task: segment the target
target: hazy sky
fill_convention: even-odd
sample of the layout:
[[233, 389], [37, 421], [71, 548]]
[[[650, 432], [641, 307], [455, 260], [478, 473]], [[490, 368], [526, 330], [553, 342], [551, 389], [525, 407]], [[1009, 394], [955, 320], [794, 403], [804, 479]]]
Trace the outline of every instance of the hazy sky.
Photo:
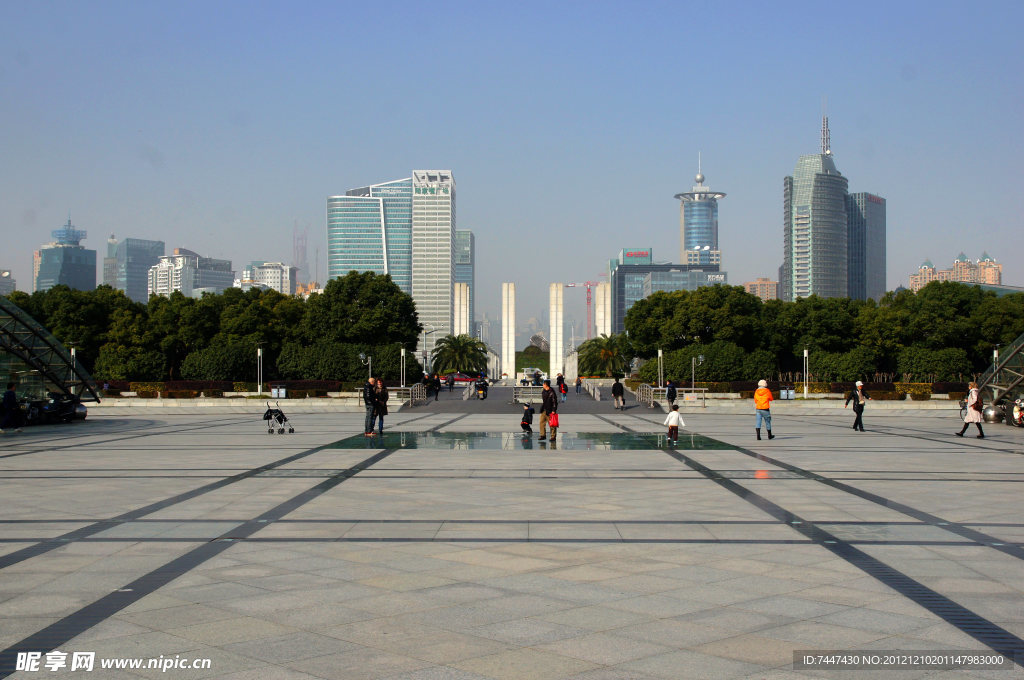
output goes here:
[[[926, 257], [944, 267], [961, 251], [976, 259], [984, 249], [1004, 264], [1004, 283], [1024, 286], [1024, 194], [1020, 167], [1024, 102], [1024, 4], [1018, 1], [964, 2], [554, 2], [31, 2], [0, 0], [0, 268], [11, 268], [22, 289], [31, 289], [31, 253], [70, 216], [102, 258], [108, 234], [154, 239], [232, 261], [238, 270], [251, 259], [291, 260], [293, 224], [309, 228], [310, 260], [319, 247], [321, 278], [325, 265], [325, 198], [357, 186], [409, 176], [411, 169], [453, 169], [457, 185], [457, 226], [476, 231], [478, 315], [500, 316], [500, 282], [517, 281], [519, 319], [546, 315], [548, 282], [595, 280], [622, 247], [652, 246], [656, 261], [679, 261], [679, 193], [691, 188], [700, 150], [707, 185], [728, 195], [720, 202], [720, 244], [731, 284], [776, 274], [782, 257], [782, 186], [800, 154], [818, 153], [822, 100], [826, 97], [836, 163], [852, 190], [878, 193], [888, 202], [888, 288], [902, 284]], [[585, 319], [582, 290], [568, 289], [566, 318]]]

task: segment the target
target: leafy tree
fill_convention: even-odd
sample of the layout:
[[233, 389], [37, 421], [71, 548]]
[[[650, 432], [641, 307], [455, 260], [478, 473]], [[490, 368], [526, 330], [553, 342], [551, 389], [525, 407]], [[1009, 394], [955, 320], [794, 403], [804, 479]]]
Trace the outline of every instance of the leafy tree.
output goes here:
[[[681, 384], [689, 383], [693, 374], [696, 381], [717, 381], [748, 380], [756, 378], [744, 373], [746, 352], [733, 342], [716, 341], [711, 343], [691, 345], [683, 349], [665, 353], [663, 357], [665, 377]], [[649, 360], [640, 370], [640, 377], [647, 381], [657, 380], [657, 361]], [[694, 370], [693, 358], [698, 358], [699, 363]], [[751, 364], [755, 368], [761, 367]]]
[[257, 378], [257, 353], [255, 344], [241, 340], [225, 343], [214, 343], [207, 347], [190, 353], [181, 364], [181, 376], [188, 380], [240, 380], [251, 381]]
[[311, 342], [321, 339], [374, 346], [397, 342], [410, 346], [415, 345], [422, 327], [419, 323], [413, 299], [401, 291], [388, 275], [379, 276], [371, 272], [350, 272], [347, 276], [329, 280], [322, 294], [314, 294], [308, 300], [302, 328], [304, 339]]
[[438, 339], [431, 354], [431, 363], [435, 371], [444, 373], [455, 371], [474, 374], [485, 371], [487, 367], [487, 350], [486, 345], [470, 335], [448, 335]]
[[867, 380], [876, 370], [876, 363], [874, 353], [870, 348], [862, 347], [856, 347], [848, 352], [813, 352], [809, 358], [809, 373], [814, 379], [826, 382], [837, 381], [854, 381], [860, 379]]
[[621, 334], [615, 334], [609, 335], [603, 334], [598, 337], [583, 342], [578, 349], [580, 372], [586, 375], [596, 375], [600, 374], [610, 377], [623, 374], [628, 370], [633, 356], [629, 338]]
[[915, 382], [962, 381], [970, 380], [972, 376], [972, 368], [967, 351], [961, 348], [946, 348], [935, 350], [914, 346], [903, 349], [899, 354], [897, 364], [897, 372], [904, 380]]

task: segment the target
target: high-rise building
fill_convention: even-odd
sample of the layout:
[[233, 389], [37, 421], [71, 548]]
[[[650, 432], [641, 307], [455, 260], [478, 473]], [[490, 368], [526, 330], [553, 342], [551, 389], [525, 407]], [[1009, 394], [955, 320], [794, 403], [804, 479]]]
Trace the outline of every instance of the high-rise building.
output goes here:
[[452, 335], [471, 335], [471, 324], [469, 320], [469, 304], [470, 292], [469, 285], [465, 283], [456, 282], [453, 289], [454, 293], [453, 312], [453, 326]]
[[718, 199], [724, 198], [726, 194], [714, 191], [703, 185], [705, 177], [699, 170], [695, 178], [697, 184], [688, 192], [676, 194], [675, 198], [681, 201], [680, 213], [681, 245], [680, 263], [690, 265], [721, 265], [721, 252], [719, 248], [718, 229]]
[[133, 301], [145, 303], [148, 299], [148, 273], [150, 268], [156, 264], [165, 252], [165, 245], [163, 241], [128, 238], [118, 241], [112, 233], [107, 243], [107, 254], [103, 262], [103, 283], [124, 292]]
[[764, 301], [772, 300], [778, 298], [778, 281], [773, 281], [766, 277], [758, 277], [753, 281], [745, 282], [743, 286], [746, 292], [757, 296]]
[[794, 174], [784, 179], [784, 253], [780, 276], [782, 299], [789, 301], [814, 294], [823, 297], [846, 297], [848, 293], [848, 265], [847, 261], [848, 239], [846, 204], [848, 181], [837, 169], [831, 152], [827, 118], [823, 118], [821, 153], [800, 156]]
[[234, 274], [230, 261], [202, 257], [188, 249], [176, 248], [172, 255], [161, 256], [157, 264], [150, 268], [148, 274], [148, 294], [168, 296], [176, 290], [188, 297], [197, 297], [206, 292], [219, 294], [234, 284]]
[[863, 300], [868, 299], [878, 300], [886, 293], [886, 202], [884, 198], [866, 192], [850, 193], [846, 199], [848, 234], [848, 296], [853, 299]]
[[475, 239], [473, 231], [458, 229], [455, 233], [455, 283], [467, 283], [469, 290], [469, 323], [470, 333], [475, 327]]
[[515, 343], [516, 333], [516, 286], [514, 282], [502, 282], [502, 314], [501, 337], [502, 375], [515, 379], [516, 373], [516, 347]]
[[9, 270], [0, 270], [0, 295], [9, 295], [16, 290], [16, 281], [12, 276], [12, 272]]
[[298, 293], [298, 284], [297, 280], [298, 268], [279, 262], [254, 261], [242, 270], [241, 277], [234, 282], [234, 286], [247, 290], [253, 287], [275, 290], [286, 295], [293, 295]]
[[430, 353], [437, 338], [452, 333], [453, 323], [453, 302], [456, 212], [455, 197], [455, 182], [451, 170], [414, 170], [412, 180], [412, 295], [420, 323], [438, 332], [424, 336], [425, 346], [420, 350]]
[[396, 285], [407, 294], [412, 294], [412, 228], [413, 178], [406, 178], [349, 190], [342, 196], [332, 196], [327, 199], [328, 278], [340, 277], [352, 271], [389, 274]]
[[80, 242], [87, 237], [87, 231], [75, 229], [69, 220], [62, 228], [51, 232], [54, 241], [34, 251], [33, 266], [33, 291], [45, 291], [57, 285], [65, 285], [71, 288], [81, 290], [93, 290], [96, 286], [96, 251], [83, 247]]

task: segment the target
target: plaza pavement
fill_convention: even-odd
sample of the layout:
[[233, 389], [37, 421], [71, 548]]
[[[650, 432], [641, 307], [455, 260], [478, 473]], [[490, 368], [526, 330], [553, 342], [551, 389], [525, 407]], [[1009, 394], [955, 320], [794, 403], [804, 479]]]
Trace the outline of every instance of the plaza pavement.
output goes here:
[[[485, 403], [443, 393], [440, 401], [390, 414], [384, 439], [364, 439], [360, 413], [303, 414], [296, 403], [293, 435], [267, 435], [257, 403], [252, 414], [101, 413], [74, 425], [33, 428], [0, 440], [0, 676], [35, 677], [294, 679], [313, 678], [470, 679], [841, 678], [1021, 678], [1021, 664], [1007, 670], [801, 670], [793, 667], [796, 650], [911, 650], [1021, 653], [1024, 649], [1024, 430], [989, 424], [985, 440], [955, 438], [956, 412], [867, 409], [865, 434], [851, 431], [851, 412], [789, 409], [776, 415], [775, 440], [754, 441], [752, 414], [714, 408], [688, 412], [679, 445], [666, 445], [662, 413], [635, 406], [623, 411], [570, 394], [556, 444], [518, 436], [518, 408], [497, 388]], [[95, 652], [95, 671], [13, 671], [17, 651]], [[161, 657], [211, 660], [206, 670], [100, 670], [100, 659]]]

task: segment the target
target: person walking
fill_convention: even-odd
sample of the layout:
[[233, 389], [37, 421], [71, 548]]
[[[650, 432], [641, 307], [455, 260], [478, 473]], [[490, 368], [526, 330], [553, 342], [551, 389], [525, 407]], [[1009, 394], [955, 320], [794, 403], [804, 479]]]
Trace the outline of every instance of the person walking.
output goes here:
[[21, 414], [16, 393], [14, 389], [15, 385], [12, 381], [6, 384], [6, 390], [3, 395], [2, 400], [3, 418], [0, 424], [0, 433], [7, 433], [13, 425], [15, 432], [21, 432]]
[[388, 391], [381, 378], [377, 378], [375, 388], [375, 410], [376, 416], [379, 422], [378, 433], [382, 436], [383, 430], [384, 416], [388, 414], [387, 402], [389, 397]]
[[455, 373], [450, 373], [446, 379], [446, 383], [450, 392], [452, 392], [455, 384]]
[[[547, 428], [550, 422], [552, 414], [557, 413], [558, 401], [556, 394], [552, 388], [549, 380], [543, 380], [541, 412], [539, 423], [539, 439], [543, 440], [546, 436]], [[555, 441], [557, 432], [557, 426], [552, 425], [551, 428], [551, 434], [550, 441]]]
[[374, 436], [374, 427], [376, 416], [376, 386], [373, 378], [369, 378], [363, 387], [363, 395], [364, 405], [366, 410], [364, 426], [364, 436]]
[[611, 390], [616, 410], [625, 408], [624, 393], [624, 386], [620, 383], [618, 378], [615, 377]]
[[432, 381], [434, 392], [434, 401], [439, 400], [439, 394], [441, 390], [442, 383], [440, 377], [438, 373], [434, 373]]
[[976, 437], [980, 439], [985, 437], [982, 427], [983, 415], [983, 401], [977, 383], [973, 381], [969, 383], [969, 391], [967, 399], [967, 412], [964, 418], [964, 423], [963, 427], [959, 432], [955, 433], [958, 437], [963, 437], [965, 432], [972, 422], [976, 425], [978, 432]]
[[677, 395], [677, 390], [671, 380], [667, 380], [666, 383], [666, 400], [670, 408], [674, 408]]
[[577, 376], [575, 383], [575, 390], [577, 397], [581, 394], [582, 384], [582, 376]]
[[568, 387], [567, 383], [563, 381], [559, 386], [559, 391], [561, 394], [561, 400], [563, 403], [567, 400]]
[[767, 387], [767, 381], [763, 379], [758, 381], [758, 389], [754, 392], [754, 397], [756, 413], [756, 436], [757, 440], [761, 440], [761, 427], [763, 422], [767, 430], [767, 435], [769, 440], [774, 439], [771, 422], [770, 403], [773, 399], [771, 391]]
[[680, 426], [686, 426], [680, 414], [678, 405], [673, 405], [664, 422], [664, 424], [668, 426], [668, 441], [671, 441], [674, 445], [678, 440], [678, 431]]
[[856, 431], [864, 432], [862, 417], [865, 407], [866, 401], [871, 399], [867, 392], [863, 390], [863, 381], [857, 381], [855, 385], [855, 389], [847, 399], [844, 408], [848, 407], [852, 400], [854, 403], [855, 420], [852, 428]]

